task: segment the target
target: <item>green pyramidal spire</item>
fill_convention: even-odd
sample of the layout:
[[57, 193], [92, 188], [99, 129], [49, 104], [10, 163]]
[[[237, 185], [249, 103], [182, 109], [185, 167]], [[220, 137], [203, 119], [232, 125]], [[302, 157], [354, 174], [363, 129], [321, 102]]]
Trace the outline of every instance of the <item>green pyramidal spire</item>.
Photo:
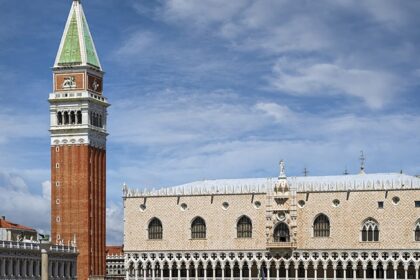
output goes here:
[[55, 68], [60, 67], [83, 66], [90, 66], [102, 70], [88, 25], [80, 1], [74, 0], [71, 8], [59, 49], [54, 66]]

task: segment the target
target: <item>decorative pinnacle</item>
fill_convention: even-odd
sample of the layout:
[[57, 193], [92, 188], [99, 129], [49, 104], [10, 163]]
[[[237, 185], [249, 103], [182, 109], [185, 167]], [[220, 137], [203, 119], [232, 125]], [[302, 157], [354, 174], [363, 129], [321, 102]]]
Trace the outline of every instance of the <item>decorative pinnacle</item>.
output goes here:
[[363, 149], [360, 153], [360, 174], [365, 174], [365, 159], [363, 151]]
[[284, 160], [281, 160], [279, 164], [280, 166], [280, 170], [279, 179], [285, 179], [286, 177], [285, 168], [285, 164]]

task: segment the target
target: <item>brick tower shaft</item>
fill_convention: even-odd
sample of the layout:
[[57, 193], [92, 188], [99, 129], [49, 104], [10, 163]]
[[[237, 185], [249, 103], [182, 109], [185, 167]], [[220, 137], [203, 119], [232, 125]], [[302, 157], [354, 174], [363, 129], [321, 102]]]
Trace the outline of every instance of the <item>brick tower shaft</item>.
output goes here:
[[78, 279], [86, 280], [92, 277], [101, 277], [105, 276], [106, 212], [106, 137], [107, 109], [109, 105], [102, 93], [103, 73], [80, 1], [75, 0], [72, 4], [53, 70], [53, 92], [49, 97], [50, 106], [51, 160], [51, 235], [53, 243], [66, 245], [71, 244], [76, 245], [79, 251], [77, 267]]

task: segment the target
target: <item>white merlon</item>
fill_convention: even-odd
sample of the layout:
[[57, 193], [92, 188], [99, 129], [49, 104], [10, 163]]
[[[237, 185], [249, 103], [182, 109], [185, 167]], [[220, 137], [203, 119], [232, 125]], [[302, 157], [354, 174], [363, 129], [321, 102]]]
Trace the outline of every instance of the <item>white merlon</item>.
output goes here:
[[[420, 178], [404, 174], [396, 173], [379, 173], [375, 174], [366, 174], [333, 176], [317, 176], [295, 177], [287, 177], [287, 182], [289, 187], [294, 189], [298, 192], [303, 192], [360, 191], [385, 190], [412, 189], [420, 189]], [[177, 186], [165, 188], [149, 190], [145, 189], [141, 190], [134, 190], [127, 187], [123, 189], [123, 197], [165, 196], [213, 195], [222, 194], [241, 194], [264, 193], [273, 192], [275, 185], [280, 181], [276, 178], [250, 178], [248, 179], [230, 179], [208, 180], [198, 181]]]

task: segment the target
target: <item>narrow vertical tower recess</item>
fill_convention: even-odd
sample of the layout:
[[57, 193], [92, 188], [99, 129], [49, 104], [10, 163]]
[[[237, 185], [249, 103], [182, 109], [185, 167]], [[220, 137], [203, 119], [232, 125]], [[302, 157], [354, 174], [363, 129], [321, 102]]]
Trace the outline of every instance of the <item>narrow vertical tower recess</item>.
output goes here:
[[84, 280], [94, 277], [103, 277], [105, 273], [105, 259], [106, 169], [106, 139], [107, 135], [106, 126], [108, 101], [103, 95], [103, 72], [83, 10], [79, 0], [74, 0], [68, 18], [53, 69], [53, 92], [49, 97], [50, 106], [51, 160], [51, 236], [53, 243], [66, 245], [70, 243], [75, 243], [79, 250], [78, 263], [78, 279]]

